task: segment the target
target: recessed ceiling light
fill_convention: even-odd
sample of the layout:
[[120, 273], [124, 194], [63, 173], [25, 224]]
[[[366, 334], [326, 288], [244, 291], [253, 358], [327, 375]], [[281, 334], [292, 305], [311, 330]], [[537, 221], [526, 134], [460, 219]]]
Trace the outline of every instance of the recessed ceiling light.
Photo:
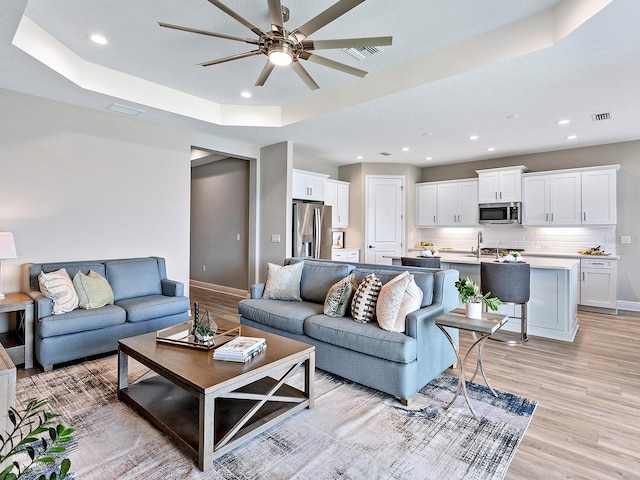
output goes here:
[[101, 45], [105, 45], [109, 43], [108, 42], [106, 38], [102, 35], [100, 34], [94, 33], [92, 34], [87, 34], [87, 38], [94, 43]]
[[433, 158], [433, 157], [428, 156], [424, 158], [426, 159], [425, 160], [429, 161], [434, 159]]
[[362, 155], [358, 155], [354, 157], [356, 158], [354, 159], [358, 160], [362, 160], [364, 157]]
[[520, 115], [516, 114], [511, 114], [507, 116], [506, 115], [506, 119], [513, 120], [511, 119], [516, 119], [520, 117]]
[[434, 134], [431, 132], [426, 132], [422, 133], [422, 136], [431, 136]]
[[468, 137], [468, 139], [474, 141], [479, 139], [479, 136], [475, 135], [472, 135]]
[[570, 120], [566, 119], [564, 119], [556, 121], [556, 124], [561, 125], [565, 125], [570, 123]]
[[240, 94], [241, 97], [246, 98], [250, 98], [252, 97], [252, 93], [248, 91], [242, 91]]
[[497, 149], [494, 147], [488, 147], [486, 150], [486, 151], [491, 152], [495, 151]]
[[568, 140], [572, 140], [578, 138], [578, 136], [576, 135], [570, 135], [566, 137], [564, 137]]
[[410, 150], [409, 147], [402, 147], [401, 151], [402, 150], [404, 152], [408, 152]]

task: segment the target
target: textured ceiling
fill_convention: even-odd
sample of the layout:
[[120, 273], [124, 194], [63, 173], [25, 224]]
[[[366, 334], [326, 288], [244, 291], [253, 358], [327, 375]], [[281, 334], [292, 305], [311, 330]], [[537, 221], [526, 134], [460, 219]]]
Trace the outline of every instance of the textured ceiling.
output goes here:
[[[383, 52], [358, 62], [340, 50], [324, 50], [321, 55], [371, 72], [364, 80], [314, 64], [303, 64], [322, 88], [312, 93], [288, 67], [277, 68], [264, 87], [252, 87], [266, 60], [261, 56], [203, 68], [197, 63], [250, 50], [251, 45], [158, 27], [159, 21], [249, 38], [254, 34], [205, 0], [140, 0], [136, 1], [64, 0], [9, 0], [0, 19], [0, 55], [6, 66], [0, 76], [0, 87], [102, 110], [113, 101], [143, 110], [140, 120], [205, 131], [261, 146], [290, 139], [297, 154], [336, 164], [355, 163], [355, 155], [363, 155], [363, 161], [402, 162], [422, 166], [640, 139], [640, 96], [636, 94], [640, 71], [640, 32], [634, 20], [640, 18], [640, 3], [635, 0], [544, 0], [515, 2], [511, 0], [367, 1], [312, 35], [311, 40], [393, 35], [393, 46], [383, 48]], [[226, 0], [226, 4], [263, 29], [269, 28], [267, 0]], [[283, 2], [292, 12], [286, 28], [293, 29], [332, 5], [335, 0], [318, 0], [299, 4]], [[49, 59], [55, 58], [54, 45], [72, 60], [69, 76]], [[109, 39], [109, 45], [101, 47], [88, 42], [86, 34], [99, 31]], [[552, 31], [563, 18], [577, 19], [575, 25], [553, 38]], [[590, 114], [612, 111], [613, 120], [594, 123]], [[172, 97], [185, 99], [177, 109], [166, 105]], [[250, 90], [254, 95], [249, 101], [238, 97], [241, 90]], [[126, 80], [139, 87], [117, 91]], [[567, 117], [572, 123], [561, 127], [554, 122]], [[250, 123], [283, 126], [258, 128]], [[92, 70], [104, 85], [90, 79]], [[471, 134], [480, 135], [478, 141], [467, 140]], [[394, 154], [388, 158], [379, 155], [383, 150]], [[569, 134], [579, 135], [576, 140], [565, 140]]]

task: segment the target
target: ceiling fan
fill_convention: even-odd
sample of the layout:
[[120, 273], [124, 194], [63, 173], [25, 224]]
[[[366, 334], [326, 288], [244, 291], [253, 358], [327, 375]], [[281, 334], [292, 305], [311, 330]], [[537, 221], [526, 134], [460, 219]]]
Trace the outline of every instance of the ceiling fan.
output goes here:
[[315, 50], [377, 46], [387, 46], [392, 44], [392, 36], [325, 40], [308, 40], [306, 38], [366, 0], [340, 0], [301, 26], [291, 31], [285, 29], [284, 24], [289, 19], [289, 10], [281, 5], [281, 0], [267, 0], [271, 22], [271, 29], [266, 32], [254, 25], [218, 0], [207, 0], [212, 4], [248, 28], [257, 35], [258, 39], [245, 38], [159, 22], [162, 27], [252, 44], [258, 47], [251, 51], [201, 63], [199, 65], [206, 67], [257, 55], [266, 55], [268, 59], [254, 86], [263, 86], [275, 66], [290, 66], [311, 90], [319, 89], [318, 85], [300, 63], [300, 60], [304, 60], [360, 77], [364, 77], [368, 72], [350, 66], [310, 52]]

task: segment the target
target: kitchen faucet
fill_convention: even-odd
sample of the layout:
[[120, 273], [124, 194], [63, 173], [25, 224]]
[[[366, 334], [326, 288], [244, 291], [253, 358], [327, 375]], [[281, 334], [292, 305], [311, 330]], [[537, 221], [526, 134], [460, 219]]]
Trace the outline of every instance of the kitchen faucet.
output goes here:
[[480, 230], [477, 235], [477, 247], [476, 254], [477, 258], [481, 258], [481, 253], [480, 244], [483, 243], [483, 238], [482, 231]]

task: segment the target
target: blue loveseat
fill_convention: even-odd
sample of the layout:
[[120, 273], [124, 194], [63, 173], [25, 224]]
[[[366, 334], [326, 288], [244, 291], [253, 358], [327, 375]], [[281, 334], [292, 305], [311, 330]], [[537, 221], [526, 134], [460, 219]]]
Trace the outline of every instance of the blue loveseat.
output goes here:
[[[323, 261], [295, 258], [287, 259], [285, 263], [304, 261], [301, 283], [301, 302], [263, 299], [264, 284], [251, 286], [251, 298], [240, 301], [238, 308], [243, 324], [314, 345], [316, 349], [316, 367], [392, 395], [408, 405], [418, 390], [455, 362], [455, 356], [450, 344], [435, 324], [436, 317], [458, 306], [458, 294], [454, 284], [458, 277], [457, 270], [445, 270]], [[372, 271], [384, 284], [406, 270], [414, 275], [416, 283], [423, 291], [422, 308], [406, 316], [406, 333], [392, 332], [380, 328], [376, 322], [361, 324], [348, 317], [333, 318], [323, 314], [324, 301], [330, 286], [353, 272], [359, 284]], [[458, 330], [450, 330], [451, 337], [457, 342]]]
[[[151, 332], [189, 319], [190, 300], [184, 296], [184, 284], [166, 278], [165, 259], [160, 257], [146, 257], [125, 259], [45, 263], [41, 264], [31, 263], [23, 265], [23, 291], [33, 298], [35, 306], [35, 357], [45, 370], [50, 370], [56, 364], [116, 350], [119, 339]], [[114, 293], [114, 304], [94, 309], [78, 309], [63, 314], [53, 315], [53, 302], [39, 291], [38, 275], [42, 272], [49, 273], [64, 268], [72, 279], [79, 270], [86, 275], [91, 270], [106, 278]]]

